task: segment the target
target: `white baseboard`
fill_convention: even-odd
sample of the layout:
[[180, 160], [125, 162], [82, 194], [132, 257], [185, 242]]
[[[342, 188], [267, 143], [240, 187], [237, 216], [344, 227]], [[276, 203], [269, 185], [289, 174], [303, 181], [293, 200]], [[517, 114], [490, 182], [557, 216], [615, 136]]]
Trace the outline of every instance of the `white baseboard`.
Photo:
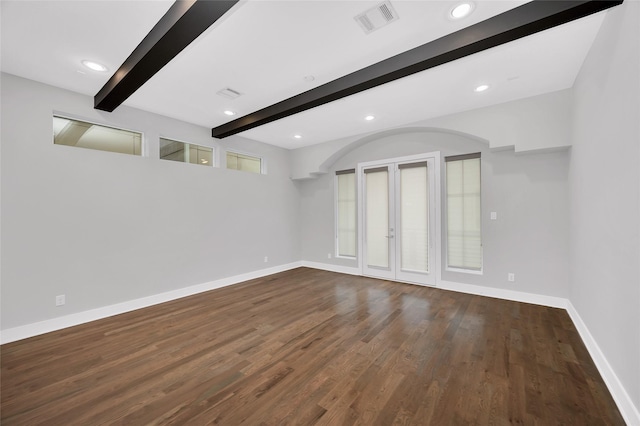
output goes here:
[[[496, 288], [445, 281], [441, 280], [435, 288], [496, 298], [546, 306], [566, 309], [567, 305], [567, 299], [563, 298]], [[360, 268], [308, 261], [302, 261], [300, 266], [353, 275], [362, 275]]]
[[361, 271], [360, 268], [330, 264], [308, 261], [302, 261], [300, 266], [306, 267], [333, 272], [342, 273], [352, 275], [361, 275]]
[[640, 425], [640, 412], [631, 399], [594, 338], [571, 302], [567, 300], [567, 311], [587, 348], [595, 364], [620, 411], [625, 421], [629, 425]]
[[476, 285], [459, 283], [447, 281], [440, 281], [436, 288], [470, 294], [526, 303], [558, 308], [566, 309], [568, 300], [564, 298], [517, 291]]
[[224, 278], [205, 283], [174, 290], [167, 292], [77, 313], [0, 331], [0, 343], [4, 344], [93, 321], [124, 313], [212, 290], [296, 268], [302, 266], [302, 262], [291, 263]]

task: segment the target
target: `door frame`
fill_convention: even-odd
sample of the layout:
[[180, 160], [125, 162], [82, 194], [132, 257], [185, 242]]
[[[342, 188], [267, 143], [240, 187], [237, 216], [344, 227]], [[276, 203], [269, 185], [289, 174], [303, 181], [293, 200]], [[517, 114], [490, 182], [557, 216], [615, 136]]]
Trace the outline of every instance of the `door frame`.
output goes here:
[[[435, 232], [433, 248], [435, 252], [435, 261], [434, 270], [435, 282], [434, 286], [438, 286], [441, 281], [442, 265], [442, 226], [441, 171], [441, 156], [440, 151], [426, 153], [408, 156], [389, 158], [380, 160], [358, 163], [356, 169], [357, 195], [357, 215], [358, 231], [357, 250], [358, 268], [361, 275], [367, 276], [364, 272], [364, 251], [363, 247], [364, 243], [364, 195], [363, 169], [378, 166], [384, 166], [390, 163], [400, 163], [424, 161], [432, 159], [435, 166], [434, 168], [435, 190], [434, 198], [435, 202]], [[394, 278], [394, 281], [404, 282], [413, 284], [426, 285], [417, 282], [402, 280]], [[395, 198], [393, 201], [395, 205]]]

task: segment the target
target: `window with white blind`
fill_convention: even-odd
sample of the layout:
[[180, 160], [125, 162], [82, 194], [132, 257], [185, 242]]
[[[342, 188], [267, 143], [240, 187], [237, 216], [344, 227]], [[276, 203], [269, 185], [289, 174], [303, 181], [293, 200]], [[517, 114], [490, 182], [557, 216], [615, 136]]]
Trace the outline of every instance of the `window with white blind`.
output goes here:
[[356, 257], [356, 220], [357, 214], [355, 169], [336, 172], [336, 207], [337, 211], [336, 218], [336, 238], [337, 256], [342, 257]]
[[476, 271], [482, 271], [481, 207], [481, 170], [480, 153], [445, 157], [446, 169], [447, 233], [447, 264], [448, 268]]

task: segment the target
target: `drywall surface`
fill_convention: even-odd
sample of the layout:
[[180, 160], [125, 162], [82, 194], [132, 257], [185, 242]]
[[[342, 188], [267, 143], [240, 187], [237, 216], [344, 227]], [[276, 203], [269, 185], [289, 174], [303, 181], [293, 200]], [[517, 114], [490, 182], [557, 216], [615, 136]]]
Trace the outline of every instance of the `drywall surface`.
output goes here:
[[432, 119], [423, 123], [431, 126], [454, 130], [474, 135], [488, 141], [491, 149], [514, 148], [515, 152], [523, 152], [565, 149], [570, 147], [571, 89], [559, 91], [482, 108]]
[[[436, 128], [469, 135], [482, 140], [492, 149], [511, 149], [521, 153], [526, 153], [559, 150], [565, 150], [570, 146], [571, 114], [571, 89], [559, 91], [491, 106], [421, 121], [382, 133], [398, 133], [413, 128]], [[298, 149], [292, 150], [292, 179], [313, 178], [332, 167], [335, 161], [354, 148], [379, 138], [381, 133], [376, 133], [350, 137]]]
[[570, 299], [585, 323], [638, 410], [640, 406], [640, 153], [640, 3], [631, 1], [610, 10], [593, 45], [574, 86], [573, 146], [570, 159], [571, 221]]
[[[559, 297], [568, 297], [568, 251], [569, 245], [568, 220], [568, 152], [517, 155], [512, 151], [492, 152], [484, 142], [457, 134], [427, 129], [421, 131], [412, 128], [411, 132], [399, 131], [396, 135], [384, 131], [383, 136], [353, 150], [337, 161], [328, 173], [315, 179], [297, 181], [301, 197], [300, 216], [301, 251], [303, 260], [345, 266], [358, 267], [355, 260], [333, 258], [335, 253], [334, 180], [336, 170], [355, 168], [358, 163], [430, 152], [440, 151], [442, 156], [476, 152], [482, 152], [482, 219], [484, 260], [483, 275], [478, 275], [447, 271], [441, 264], [443, 280]], [[516, 283], [507, 282], [508, 272], [516, 273]], [[444, 165], [441, 165], [442, 187], [444, 195]], [[498, 220], [490, 220], [490, 212], [496, 212]], [[332, 259], [328, 259], [328, 253], [332, 254]]]
[[[294, 184], [289, 180], [289, 151], [237, 137], [228, 139], [222, 144], [211, 138], [209, 129], [123, 106], [112, 113], [93, 110], [93, 98], [2, 73], [2, 162], [1, 166], [2, 198], [2, 330], [144, 297], [299, 260], [298, 194]], [[143, 132], [147, 156], [139, 157], [53, 144], [52, 117], [53, 112], [84, 120]], [[220, 158], [227, 147], [263, 157], [268, 165], [266, 175], [159, 160], [159, 136], [213, 147]], [[55, 307], [55, 295], [66, 294], [66, 306]]]

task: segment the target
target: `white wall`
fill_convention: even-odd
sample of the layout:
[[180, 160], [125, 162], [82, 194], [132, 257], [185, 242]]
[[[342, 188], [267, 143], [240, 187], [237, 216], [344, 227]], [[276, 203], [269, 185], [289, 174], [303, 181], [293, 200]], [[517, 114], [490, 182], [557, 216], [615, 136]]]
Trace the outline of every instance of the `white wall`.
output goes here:
[[[237, 137], [216, 143], [208, 129], [123, 106], [110, 113], [93, 110], [93, 98], [2, 73], [1, 189], [2, 193], [2, 294], [2, 330], [143, 297], [298, 260], [298, 193], [289, 178], [289, 151]], [[82, 119], [143, 132], [149, 155], [145, 158], [52, 144], [52, 115], [54, 111]], [[267, 162], [268, 174], [264, 175], [158, 160], [158, 136], [167, 137], [218, 148], [219, 155], [225, 146], [263, 156]], [[64, 307], [54, 307], [55, 295], [66, 294], [67, 302]], [[269, 256], [269, 264], [263, 262], [264, 256]]]
[[523, 153], [537, 151], [565, 149], [570, 146], [571, 89], [558, 91], [513, 101], [427, 120], [424, 124], [437, 127], [456, 130], [474, 135], [488, 141], [491, 149], [512, 148], [517, 152]]
[[571, 202], [571, 278], [570, 299], [635, 405], [640, 412], [640, 127], [640, 2], [627, 1], [609, 11], [574, 86], [573, 145], [570, 164]]
[[[571, 145], [571, 89], [559, 91], [435, 118], [424, 120], [398, 127], [395, 131], [404, 131], [408, 128], [425, 128], [429, 127], [443, 129], [470, 134], [485, 141], [493, 149], [512, 149], [520, 153], [565, 150]], [[337, 159], [342, 157], [344, 152], [350, 151], [354, 145], [359, 145], [378, 138], [380, 133], [353, 136], [293, 150], [292, 155], [292, 179], [313, 178], [330, 168]]]
[[[355, 260], [327, 258], [328, 253], [334, 254], [334, 170], [353, 168], [360, 162], [438, 151], [444, 156], [482, 151], [482, 176], [484, 269], [483, 276], [445, 271], [443, 266], [443, 280], [559, 297], [568, 297], [568, 256], [569, 244], [568, 221], [568, 152], [517, 155], [512, 151], [492, 152], [486, 143], [462, 135], [428, 129], [421, 131], [414, 128], [409, 133], [400, 131], [395, 134], [385, 132], [382, 136], [356, 148], [336, 162], [329, 173], [316, 179], [297, 181], [301, 197], [301, 245], [302, 258], [309, 261], [345, 266], [358, 267]], [[516, 273], [516, 283], [507, 282], [508, 271]], [[498, 220], [490, 221], [491, 211], [497, 212]], [[444, 165], [441, 180], [444, 186]]]

